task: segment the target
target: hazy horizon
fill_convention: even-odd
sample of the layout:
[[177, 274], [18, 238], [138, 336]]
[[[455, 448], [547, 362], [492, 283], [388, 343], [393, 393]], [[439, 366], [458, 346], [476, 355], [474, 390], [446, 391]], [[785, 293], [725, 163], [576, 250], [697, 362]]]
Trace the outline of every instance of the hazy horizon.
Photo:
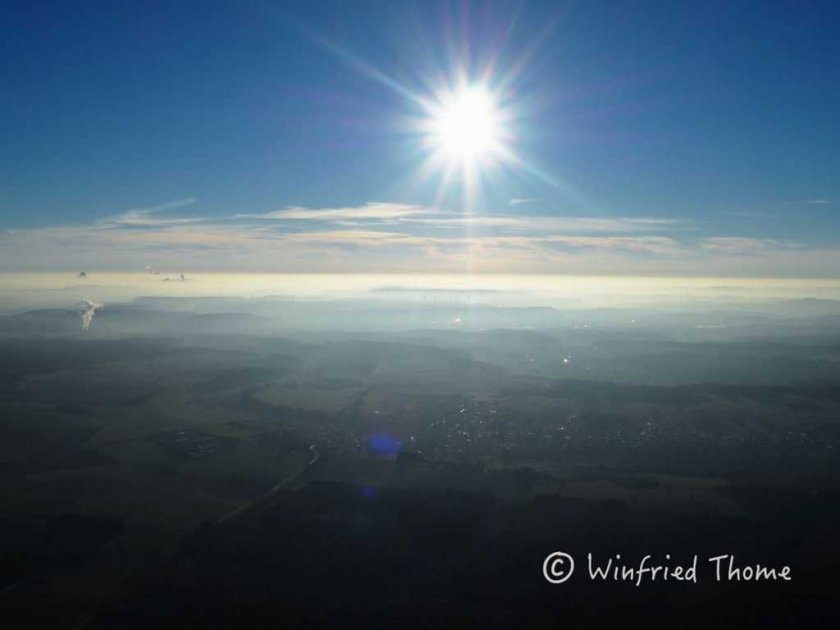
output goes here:
[[250, 273], [244, 274], [184, 273], [148, 273], [91, 272], [82, 277], [71, 272], [0, 273], [0, 297], [4, 311], [34, 307], [70, 307], [81, 300], [90, 299], [101, 302], [124, 302], [140, 297], [232, 297], [249, 298], [270, 297], [304, 299], [411, 299], [417, 301], [459, 297], [479, 303], [519, 306], [557, 306], [587, 308], [631, 306], [698, 305], [719, 301], [730, 305], [801, 299], [840, 300], [840, 279], [639, 277], [635, 276], [574, 276], [519, 274], [290, 274]]

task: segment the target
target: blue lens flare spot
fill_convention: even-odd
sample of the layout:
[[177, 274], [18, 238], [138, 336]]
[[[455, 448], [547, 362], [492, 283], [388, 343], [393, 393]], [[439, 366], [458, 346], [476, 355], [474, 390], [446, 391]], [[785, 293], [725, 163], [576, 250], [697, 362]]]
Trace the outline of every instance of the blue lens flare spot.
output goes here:
[[397, 454], [401, 448], [401, 442], [394, 437], [386, 434], [374, 434], [370, 436], [368, 443], [369, 448], [375, 455], [382, 456], [392, 456]]

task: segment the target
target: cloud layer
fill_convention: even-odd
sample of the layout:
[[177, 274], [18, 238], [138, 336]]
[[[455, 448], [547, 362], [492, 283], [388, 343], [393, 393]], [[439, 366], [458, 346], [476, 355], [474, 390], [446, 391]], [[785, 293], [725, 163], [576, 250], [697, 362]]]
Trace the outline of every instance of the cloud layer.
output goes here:
[[329, 208], [288, 207], [260, 214], [235, 214], [211, 217], [177, 215], [174, 211], [196, 204], [192, 197], [149, 208], [132, 209], [89, 225], [3, 230], [0, 234], [0, 271], [93, 270], [142, 270], [148, 266], [171, 271], [292, 272], [510, 272], [514, 273], [785, 276], [820, 277], [840, 262], [837, 249], [806, 249], [792, 242], [748, 236], [697, 236], [696, 226], [683, 221], [657, 217], [605, 217], [549, 216], [521, 211], [530, 204], [513, 204], [506, 212], [476, 216], [409, 204], [373, 202], [356, 206]]

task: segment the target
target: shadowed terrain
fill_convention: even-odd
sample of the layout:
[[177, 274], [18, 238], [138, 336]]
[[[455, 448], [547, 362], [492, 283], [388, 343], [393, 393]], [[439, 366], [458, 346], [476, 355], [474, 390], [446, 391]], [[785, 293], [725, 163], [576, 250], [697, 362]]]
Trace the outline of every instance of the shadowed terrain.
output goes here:
[[[11, 620], [40, 620], [54, 627], [237, 627], [285, 623], [536, 625], [569, 618], [579, 625], [636, 619], [689, 625], [826, 623], [838, 612], [835, 532], [840, 523], [840, 386], [840, 318], [823, 312], [784, 314], [784, 303], [762, 312], [633, 313], [443, 306], [404, 323], [394, 320], [401, 303], [210, 299], [144, 300], [102, 307], [85, 334], [74, 310], [35, 311], [6, 316], [0, 329], [0, 489], [3, 499], [0, 607]], [[586, 575], [586, 554], [605, 560], [620, 554], [632, 564], [645, 555], [685, 563], [699, 555], [699, 583], [592, 581]], [[792, 567], [792, 582], [717, 583], [706, 558], [727, 553], [746, 563]], [[542, 560], [555, 549], [573, 553], [578, 565], [572, 580], [552, 586], [542, 576]], [[727, 328], [699, 327], [695, 322], [725, 319]], [[353, 329], [341, 325], [352, 309]]]

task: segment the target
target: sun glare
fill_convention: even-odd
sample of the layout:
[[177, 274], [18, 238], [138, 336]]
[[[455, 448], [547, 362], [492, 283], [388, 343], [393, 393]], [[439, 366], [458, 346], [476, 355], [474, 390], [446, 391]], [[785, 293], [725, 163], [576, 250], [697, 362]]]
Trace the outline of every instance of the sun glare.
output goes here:
[[503, 133], [501, 112], [491, 93], [483, 86], [467, 86], [442, 98], [430, 112], [427, 128], [430, 142], [435, 150], [439, 151], [447, 160], [470, 162], [480, 160], [489, 156], [500, 148]]
[[422, 106], [412, 124], [413, 138], [420, 138], [423, 155], [417, 178], [422, 181], [428, 178], [439, 178], [435, 203], [441, 203], [453, 194], [460, 195], [465, 212], [472, 212], [479, 207], [485, 189], [502, 168], [518, 167], [524, 164], [514, 151], [515, 134], [514, 129], [518, 119], [514, 103], [509, 98], [501, 98], [502, 89], [493, 87], [493, 79], [486, 71], [483, 79], [472, 81], [463, 75], [432, 90], [425, 96], [415, 100]]

